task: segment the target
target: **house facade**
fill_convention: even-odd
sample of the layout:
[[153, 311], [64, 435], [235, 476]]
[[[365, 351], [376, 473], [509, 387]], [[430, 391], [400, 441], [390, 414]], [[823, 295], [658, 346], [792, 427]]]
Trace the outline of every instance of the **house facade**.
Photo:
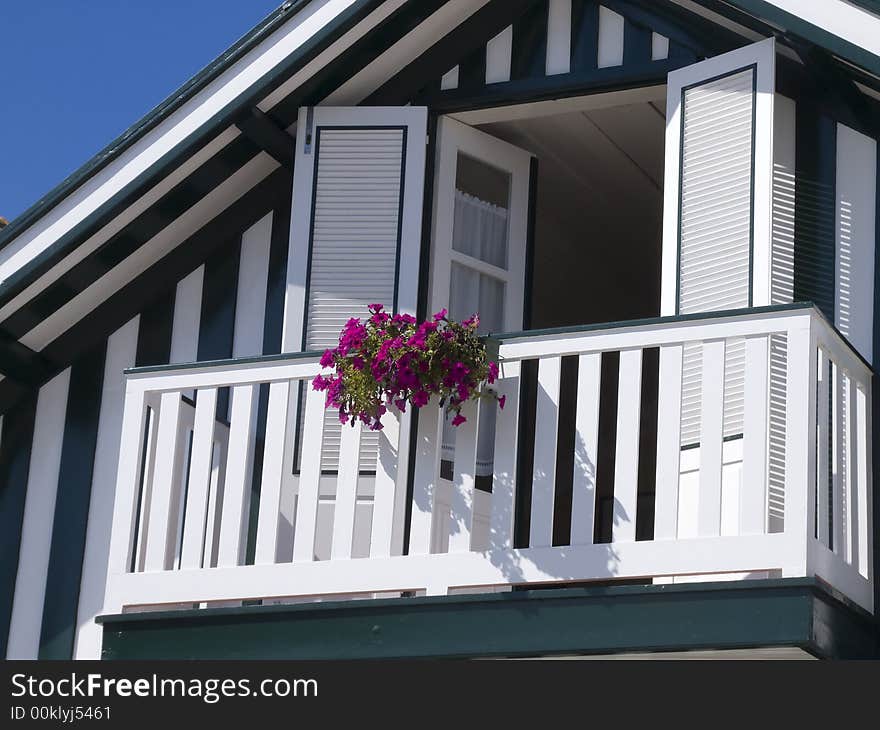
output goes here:
[[[880, 351], [880, 311], [877, 307], [880, 103], [880, 6], [871, 0], [297, 0], [285, 4], [167, 100], [0, 233], [0, 634], [6, 658], [305, 658], [649, 655], [854, 658], [878, 656], [873, 362]], [[504, 411], [470, 403], [462, 427], [451, 429], [439, 404], [385, 414], [381, 433], [342, 426], [310, 384], [343, 324], [373, 302], [423, 318], [445, 307], [458, 319], [479, 311], [481, 333], [499, 362]]]

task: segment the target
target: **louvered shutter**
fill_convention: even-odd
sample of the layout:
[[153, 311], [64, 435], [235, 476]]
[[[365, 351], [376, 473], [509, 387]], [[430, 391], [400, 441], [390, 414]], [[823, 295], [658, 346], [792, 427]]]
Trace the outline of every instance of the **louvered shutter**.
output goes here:
[[[342, 328], [350, 317], [365, 317], [368, 303], [382, 303], [389, 309], [415, 314], [418, 275], [427, 114], [425, 108], [319, 108], [301, 110], [298, 122], [291, 243], [292, 254], [288, 273], [290, 305], [286, 313], [284, 342], [287, 350], [323, 350], [336, 345]], [[322, 470], [332, 472], [338, 469], [341, 428], [336, 411], [326, 411]], [[361, 440], [360, 470], [373, 471], [376, 466], [378, 435], [365, 432]]]
[[[728, 310], [770, 303], [770, 271], [773, 150], [774, 41], [770, 39], [670, 73], [668, 87], [663, 262], [663, 315], [686, 314]], [[742, 434], [745, 341], [728, 341], [725, 359], [724, 437]], [[698, 344], [685, 346], [683, 369], [682, 446], [699, 442], [702, 347]]]

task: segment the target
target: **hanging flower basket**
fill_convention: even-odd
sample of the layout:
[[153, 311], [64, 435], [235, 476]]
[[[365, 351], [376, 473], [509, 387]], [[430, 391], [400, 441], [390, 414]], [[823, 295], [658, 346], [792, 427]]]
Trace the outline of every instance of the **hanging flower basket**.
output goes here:
[[314, 390], [326, 391], [326, 408], [338, 408], [340, 422], [354, 425], [358, 420], [373, 430], [382, 430], [381, 418], [391, 406], [404, 413], [408, 405], [418, 409], [426, 405], [432, 396], [436, 396], [452, 418], [452, 425], [457, 426], [466, 421], [460, 410], [467, 401], [482, 398], [493, 399], [503, 410], [505, 398], [483, 384], [493, 384], [498, 376], [498, 365], [490, 360], [484, 340], [476, 334], [480, 319], [476, 314], [460, 323], [448, 318], [446, 308], [435, 314], [432, 319], [419, 323], [410, 314], [387, 314], [382, 304], [368, 305], [370, 316], [363, 320], [351, 318], [341, 332], [338, 347], [324, 351], [320, 364], [326, 368], [335, 367], [335, 374], [329, 377], [317, 376], [313, 382]]

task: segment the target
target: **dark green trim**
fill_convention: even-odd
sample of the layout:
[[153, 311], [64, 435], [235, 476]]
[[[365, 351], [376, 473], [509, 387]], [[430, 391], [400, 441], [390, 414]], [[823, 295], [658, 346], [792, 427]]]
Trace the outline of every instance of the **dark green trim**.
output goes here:
[[7, 646], [19, 560], [22, 529], [33, 438], [37, 395], [33, 393], [28, 399], [24, 400], [4, 415], [0, 443], [0, 554], [2, 558], [0, 562], [0, 657], [6, 657]]
[[[244, 113], [281, 84], [297, 69], [302, 67], [324, 50], [338, 37], [354, 26], [381, 4], [382, 0], [355, 0], [351, 6], [289, 56], [285, 60], [216, 114], [164, 156], [43, 252], [13, 274], [0, 285], [0, 305], [19, 293], [36, 277], [47, 270], [78, 246], [80, 242], [110, 221], [120, 210], [135, 201], [154, 185], [156, 180], [166, 176], [218, 135]], [[0, 248], [38, 218], [56, 205], [68, 194], [113, 159], [137, 137], [144, 134], [139, 127], [134, 136], [117, 150], [108, 149], [100, 165], [87, 165], [74, 185], [61, 184], [64, 189], [54, 193], [0, 231]], [[187, 89], [184, 101], [203, 88], [213, 77], [193, 89]], [[165, 109], [152, 126], [178, 107]], [[228, 63], [224, 61], [217, 74], [226, 69]], [[27, 217], [27, 224], [18, 224]]]
[[41, 384], [52, 370], [52, 365], [46, 361], [42, 355], [23, 344], [3, 330], [0, 330], [0, 373], [23, 384], [34, 386]]
[[599, 4], [591, 0], [572, 0], [571, 15], [570, 70], [575, 73], [580, 73], [596, 69], [598, 60]]
[[815, 25], [764, 0], [724, 0], [729, 5], [780, 27], [832, 52], [841, 58], [863, 68], [876, 76], [880, 76], [880, 57], [863, 48], [841, 38], [820, 27]]
[[174, 306], [176, 291], [170, 290], [141, 311], [139, 319], [135, 363], [136, 367], [167, 364], [170, 360]]
[[479, 89], [457, 89], [421, 94], [415, 98], [414, 103], [428, 106], [439, 113], [449, 113], [547, 100], [666, 84], [668, 73], [689, 64], [688, 59], [676, 58], [630, 66], [619, 66], [490, 84]]
[[652, 31], [650, 27], [640, 24], [628, 17], [624, 17], [624, 56], [623, 61], [624, 65], [648, 63], [652, 60]]
[[360, 659], [364, 658], [530, 656], [562, 654], [597, 654], [775, 647], [798, 647], [823, 658], [869, 658], [874, 656], [874, 625], [871, 617], [832, 594], [818, 582], [807, 578], [714, 583], [555, 589], [479, 595], [392, 599], [102, 616], [98, 620], [104, 627], [103, 658], [108, 659]]
[[51, 542], [42, 615], [42, 623], [38, 659], [69, 659], [73, 656], [80, 588], [90, 502], [95, 452], [97, 441], [106, 351], [106, 342], [72, 364], [54, 514], [51, 530]]
[[[119, 156], [202, 90], [306, 6], [311, 0], [293, 0], [284, 3], [204, 69], [194, 76], [74, 173], [0, 231], [0, 250], [34, 222], [53, 208], [64, 198]], [[356, 0], [351, 7], [342, 13], [288, 57], [284, 63], [254, 85], [182, 144], [184, 148], [196, 143], [201, 135], [209, 137], [233, 121], [233, 117], [243, 109], [253, 107], [259, 99], [278, 87], [292, 71], [304, 65], [381, 4], [382, 0]], [[181, 160], [163, 159], [134, 181], [133, 186], [148, 183], [157, 175], [159, 169], [168, 170], [177, 166]], [[248, 103], [239, 103], [246, 98]]]
[[517, 18], [512, 25], [512, 39], [510, 79], [515, 80], [545, 76], [548, 40], [549, 0], [540, 0]]

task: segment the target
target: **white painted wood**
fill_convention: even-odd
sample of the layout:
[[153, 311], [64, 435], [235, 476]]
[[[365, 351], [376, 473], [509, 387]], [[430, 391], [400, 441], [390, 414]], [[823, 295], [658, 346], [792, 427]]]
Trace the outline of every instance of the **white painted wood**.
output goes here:
[[431, 550], [432, 526], [432, 516], [434, 508], [434, 499], [440, 480], [440, 459], [443, 412], [433, 400], [419, 411], [415, 465], [409, 541], [409, 555], [429, 554]]
[[[794, 325], [788, 331], [788, 352], [786, 384], [786, 483], [784, 525], [785, 532], [788, 536], [811, 534], [815, 515], [816, 477], [816, 451], [803, 445], [812, 444], [816, 428], [816, 337], [810, 326]], [[799, 539], [793, 543], [797, 550], [796, 562], [784, 575], [805, 574], [808, 566], [806, 541]], [[799, 489], [796, 485], [806, 485], [806, 489]]]
[[177, 525], [172, 511], [177, 502], [175, 497], [179, 495], [178, 466], [176, 459], [181, 405], [181, 394], [173, 391], [162, 394], [158, 418], [158, 427], [156, 441], [156, 460], [149, 501], [144, 503], [144, 510], [148, 515], [146, 526], [146, 548], [144, 562], [144, 570], [164, 570], [170, 567], [170, 561], [172, 533], [171, 524]]
[[184, 528], [189, 468], [194, 426], [195, 408], [186, 401], [182, 401], [178, 429], [178, 435], [174, 457], [174, 463], [175, 475], [174, 479], [175, 489], [170, 514], [171, 521], [169, 527], [169, 548], [172, 568], [179, 567], [181, 557], [183, 533]]
[[641, 394], [642, 350], [634, 349], [620, 352], [617, 416], [616, 448], [612, 535], [612, 542], [635, 542], [637, 507]]
[[769, 342], [766, 336], [747, 338], [745, 350], [745, 380], [742, 483], [739, 504], [739, 534], [763, 533], [766, 529], [767, 517], [768, 434]]
[[478, 426], [481, 408], [479, 401], [469, 401], [462, 407], [461, 414], [467, 421], [457, 427], [454, 463], [454, 473], [451, 494], [449, 552], [463, 552], [472, 549], [472, 535], [474, 524], [474, 498]]
[[248, 458], [252, 454], [249, 443], [253, 437], [253, 404], [255, 400], [255, 386], [237, 386], [231, 390], [230, 423], [229, 439], [222, 504], [218, 558], [218, 565], [224, 567], [238, 565], [242, 557], [242, 549], [246, 531], [246, 518], [250, 492], [250, 484], [247, 478], [252, 468]]
[[[680, 222], [690, 220], [691, 230], [682, 230], [684, 238], [696, 246], [701, 240], [721, 242], [720, 218], [714, 206], [724, 203], [745, 228], [738, 238], [741, 244], [752, 233], [751, 304], [768, 304], [770, 300], [770, 272], [773, 171], [773, 106], [775, 90], [775, 43], [772, 38], [700, 62], [670, 73], [668, 78], [662, 270], [661, 315], [677, 313]], [[696, 158], [690, 168], [690, 176], [681, 174], [689, 144], [685, 140], [685, 151], [681, 147], [683, 125], [689, 125], [682, 105], [683, 89], [688, 89], [685, 104], [693, 102], [706, 130], [705, 137], [696, 137], [694, 150], [723, 142], [738, 151], [739, 167], [729, 164], [722, 170], [708, 167], [707, 162]], [[739, 123], [722, 137], [712, 131], [720, 109], [731, 104], [739, 111]], [[705, 303], [705, 309], [722, 309], [722, 299], [732, 294], [729, 288], [704, 302], [697, 296], [689, 311], [697, 311]], [[679, 211], [683, 193], [687, 197], [688, 185], [704, 195], [699, 205], [695, 203], [689, 220], [688, 206], [682, 205], [681, 217]], [[733, 83], [744, 79], [742, 70], [755, 65], [756, 97], [751, 101], [751, 79], [747, 88]], [[706, 189], [706, 179], [719, 181], [719, 173], [730, 177], [727, 185]], [[723, 274], [728, 277], [737, 270], [729, 265]], [[706, 159], [717, 162], [720, 150]], [[745, 135], [744, 129], [753, 123], [755, 128]], [[741, 296], [741, 285], [734, 292]], [[748, 306], [737, 301], [733, 306]]]
[[544, 547], [552, 545], [555, 494], [556, 458], [561, 362], [561, 358], [547, 358], [539, 361], [538, 370], [537, 403], [534, 429], [536, 434], [534, 449], [534, 456], [530, 520], [530, 547]]
[[233, 357], [237, 358], [258, 355], [263, 352], [263, 341], [270, 246], [274, 212], [270, 212], [243, 233], [240, 251], [233, 340]]
[[212, 387], [198, 391], [197, 395], [186, 505], [181, 553], [180, 567], [184, 569], [193, 569], [203, 567], [206, 531], [208, 523], [207, 518], [214, 452], [217, 390]]
[[308, 382], [305, 399], [305, 425], [302, 436], [303, 442], [301, 454], [299, 489], [297, 500], [296, 519], [293, 548], [293, 562], [308, 562], [313, 560], [315, 555], [315, 542], [321, 470], [321, 449], [323, 438], [324, 411], [325, 397], [324, 393], [314, 390]]
[[831, 482], [831, 464], [829, 459], [831, 444], [830, 418], [831, 368], [824, 351], [820, 348], [818, 352], [816, 404], [816, 494], [817, 507], [816, 516], [816, 539], [826, 547], [831, 547], [831, 539], [829, 531], [830, 521], [829, 505]]
[[703, 343], [701, 405], [700, 453], [700, 483], [698, 529], [701, 536], [711, 536], [720, 534], [721, 522], [723, 427], [724, 407], [724, 368], [726, 343], [723, 339]]
[[548, 7], [548, 20], [546, 66], [546, 75], [552, 75], [570, 72], [571, 44], [571, 23], [572, 11], [571, 0], [550, 0]]
[[858, 482], [857, 471], [858, 451], [859, 447], [855, 438], [858, 431], [855, 382], [845, 375], [843, 386], [844, 410], [843, 408], [845, 437], [844, 450], [844, 464], [843, 497], [844, 507], [843, 549], [842, 554], [846, 562], [852, 565], [858, 570], [858, 521], [865, 518], [859, 513], [859, 505], [857, 496]]
[[486, 59], [485, 80], [487, 84], [510, 81], [512, 44], [513, 40], [513, 25], [507, 27], [496, 36], [489, 40], [486, 47]]
[[678, 535], [681, 410], [683, 347], [680, 343], [660, 346], [658, 407], [655, 517], [655, 539], [675, 539]]
[[116, 473], [119, 459], [125, 388], [123, 370], [134, 365], [137, 345], [139, 317], [135, 317], [108, 338], [102, 389], [99, 421], [80, 588], [77, 612], [77, 627], [73, 657], [79, 659], [99, 659], [101, 654], [103, 630], [93, 619], [101, 613], [107, 579], [108, 555], [113, 517]]
[[856, 428], [854, 433], [857, 446], [857, 457], [855, 461], [855, 483], [858, 520], [855, 539], [857, 547], [855, 552], [856, 558], [853, 562], [862, 576], [873, 580], [873, 574], [870, 569], [871, 553], [871, 531], [868, 526], [872, 524], [871, 514], [871, 497], [870, 446], [868, 422], [870, 415], [870, 400], [864, 388], [858, 387], [856, 393]]
[[873, 361], [874, 248], [876, 242], [877, 194], [877, 141], [842, 124], [837, 124], [837, 152], [835, 185], [836, 205], [836, 227], [835, 325], [869, 362]]
[[459, 66], [456, 65], [442, 76], [441, 81], [441, 90], [457, 89], [459, 82]]
[[56, 500], [70, 376], [69, 367], [42, 387], [38, 392], [21, 536], [6, 655], [6, 659], [36, 659], [38, 654]]
[[157, 460], [156, 453], [159, 421], [158, 417], [160, 397], [155, 394], [150, 394], [147, 398], [147, 406], [145, 430], [146, 439], [143, 457], [144, 462], [142, 476], [137, 497], [143, 508], [139, 510], [139, 517], [135, 532], [134, 561], [133, 565], [135, 570], [144, 570], [147, 544], [146, 536], [149, 519], [149, 509]]
[[497, 382], [497, 391], [500, 397], [505, 397], [505, 406], [496, 419], [496, 425], [490, 522], [489, 527], [489, 546], [496, 550], [505, 550], [512, 547], [515, 510], [517, 457], [518, 453], [519, 394], [521, 366], [519, 362], [500, 362], [500, 378]]
[[170, 355], [170, 363], [183, 363], [194, 362], [198, 359], [197, 354], [200, 325], [201, 307], [204, 273], [204, 265], [201, 265], [181, 280], [177, 285], [175, 294]]
[[396, 519], [398, 496], [402, 490], [405, 495], [406, 487], [405, 477], [400, 479], [402, 473], [406, 472], [407, 458], [403, 455], [408, 452], [408, 439], [402, 439], [401, 434], [405, 429], [401, 428], [401, 420], [409, 421], [409, 414], [399, 414], [395, 409], [391, 409], [382, 416], [383, 428], [379, 435], [379, 450], [375, 480], [371, 526], [370, 557], [387, 557], [391, 555], [394, 544], [394, 530]]
[[833, 553], [845, 557], [844, 533], [845, 505], [844, 500], [845, 438], [845, 398], [844, 393], [845, 387], [844, 376], [837, 362], [832, 361], [831, 386], [832, 391], [831, 406], [831, 456], [832, 464], [831, 493], [831, 537]]
[[449, 306], [451, 270], [451, 262], [457, 254], [452, 248], [455, 204], [456, 173], [459, 154], [463, 154], [509, 173], [511, 177], [510, 203], [508, 213], [508, 270], [493, 267], [491, 272], [469, 259], [465, 264], [485, 271], [505, 284], [503, 329], [513, 332], [522, 328], [522, 321], [528, 218], [528, 207], [531, 154], [521, 149], [443, 115], [438, 124], [434, 192], [434, 208], [430, 292], [430, 312]]
[[575, 434], [575, 447], [572, 494], [571, 544], [592, 544], [594, 535], [596, 502], [596, 479], [598, 463], [598, 442], [601, 372], [601, 354], [595, 353], [579, 356]]
[[331, 556], [333, 560], [353, 558], [352, 551], [355, 522], [355, 511], [361, 450], [360, 445], [362, 424], [358, 421], [352, 426], [343, 426], [341, 441], [339, 467], [336, 489]]
[[654, 32], [652, 35], [652, 60], [663, 60], [667, 58], [669, 53], [669, 38]]
[[604, 6], [600, 6], [599, 21], [598, 52], [598, 67], [602, 68], [622, 65], [624, 54], [624, 17]]
[[287, 415], [290, 392], [290, 382], [280, 382], [271, 384], [269, 392], [259, 509], [255, 551], [255, 563], [274, 563], [277, 559], [280, 504], [282, 491], [284, 454], [287, 444], [291, 437], [288, 431]]

